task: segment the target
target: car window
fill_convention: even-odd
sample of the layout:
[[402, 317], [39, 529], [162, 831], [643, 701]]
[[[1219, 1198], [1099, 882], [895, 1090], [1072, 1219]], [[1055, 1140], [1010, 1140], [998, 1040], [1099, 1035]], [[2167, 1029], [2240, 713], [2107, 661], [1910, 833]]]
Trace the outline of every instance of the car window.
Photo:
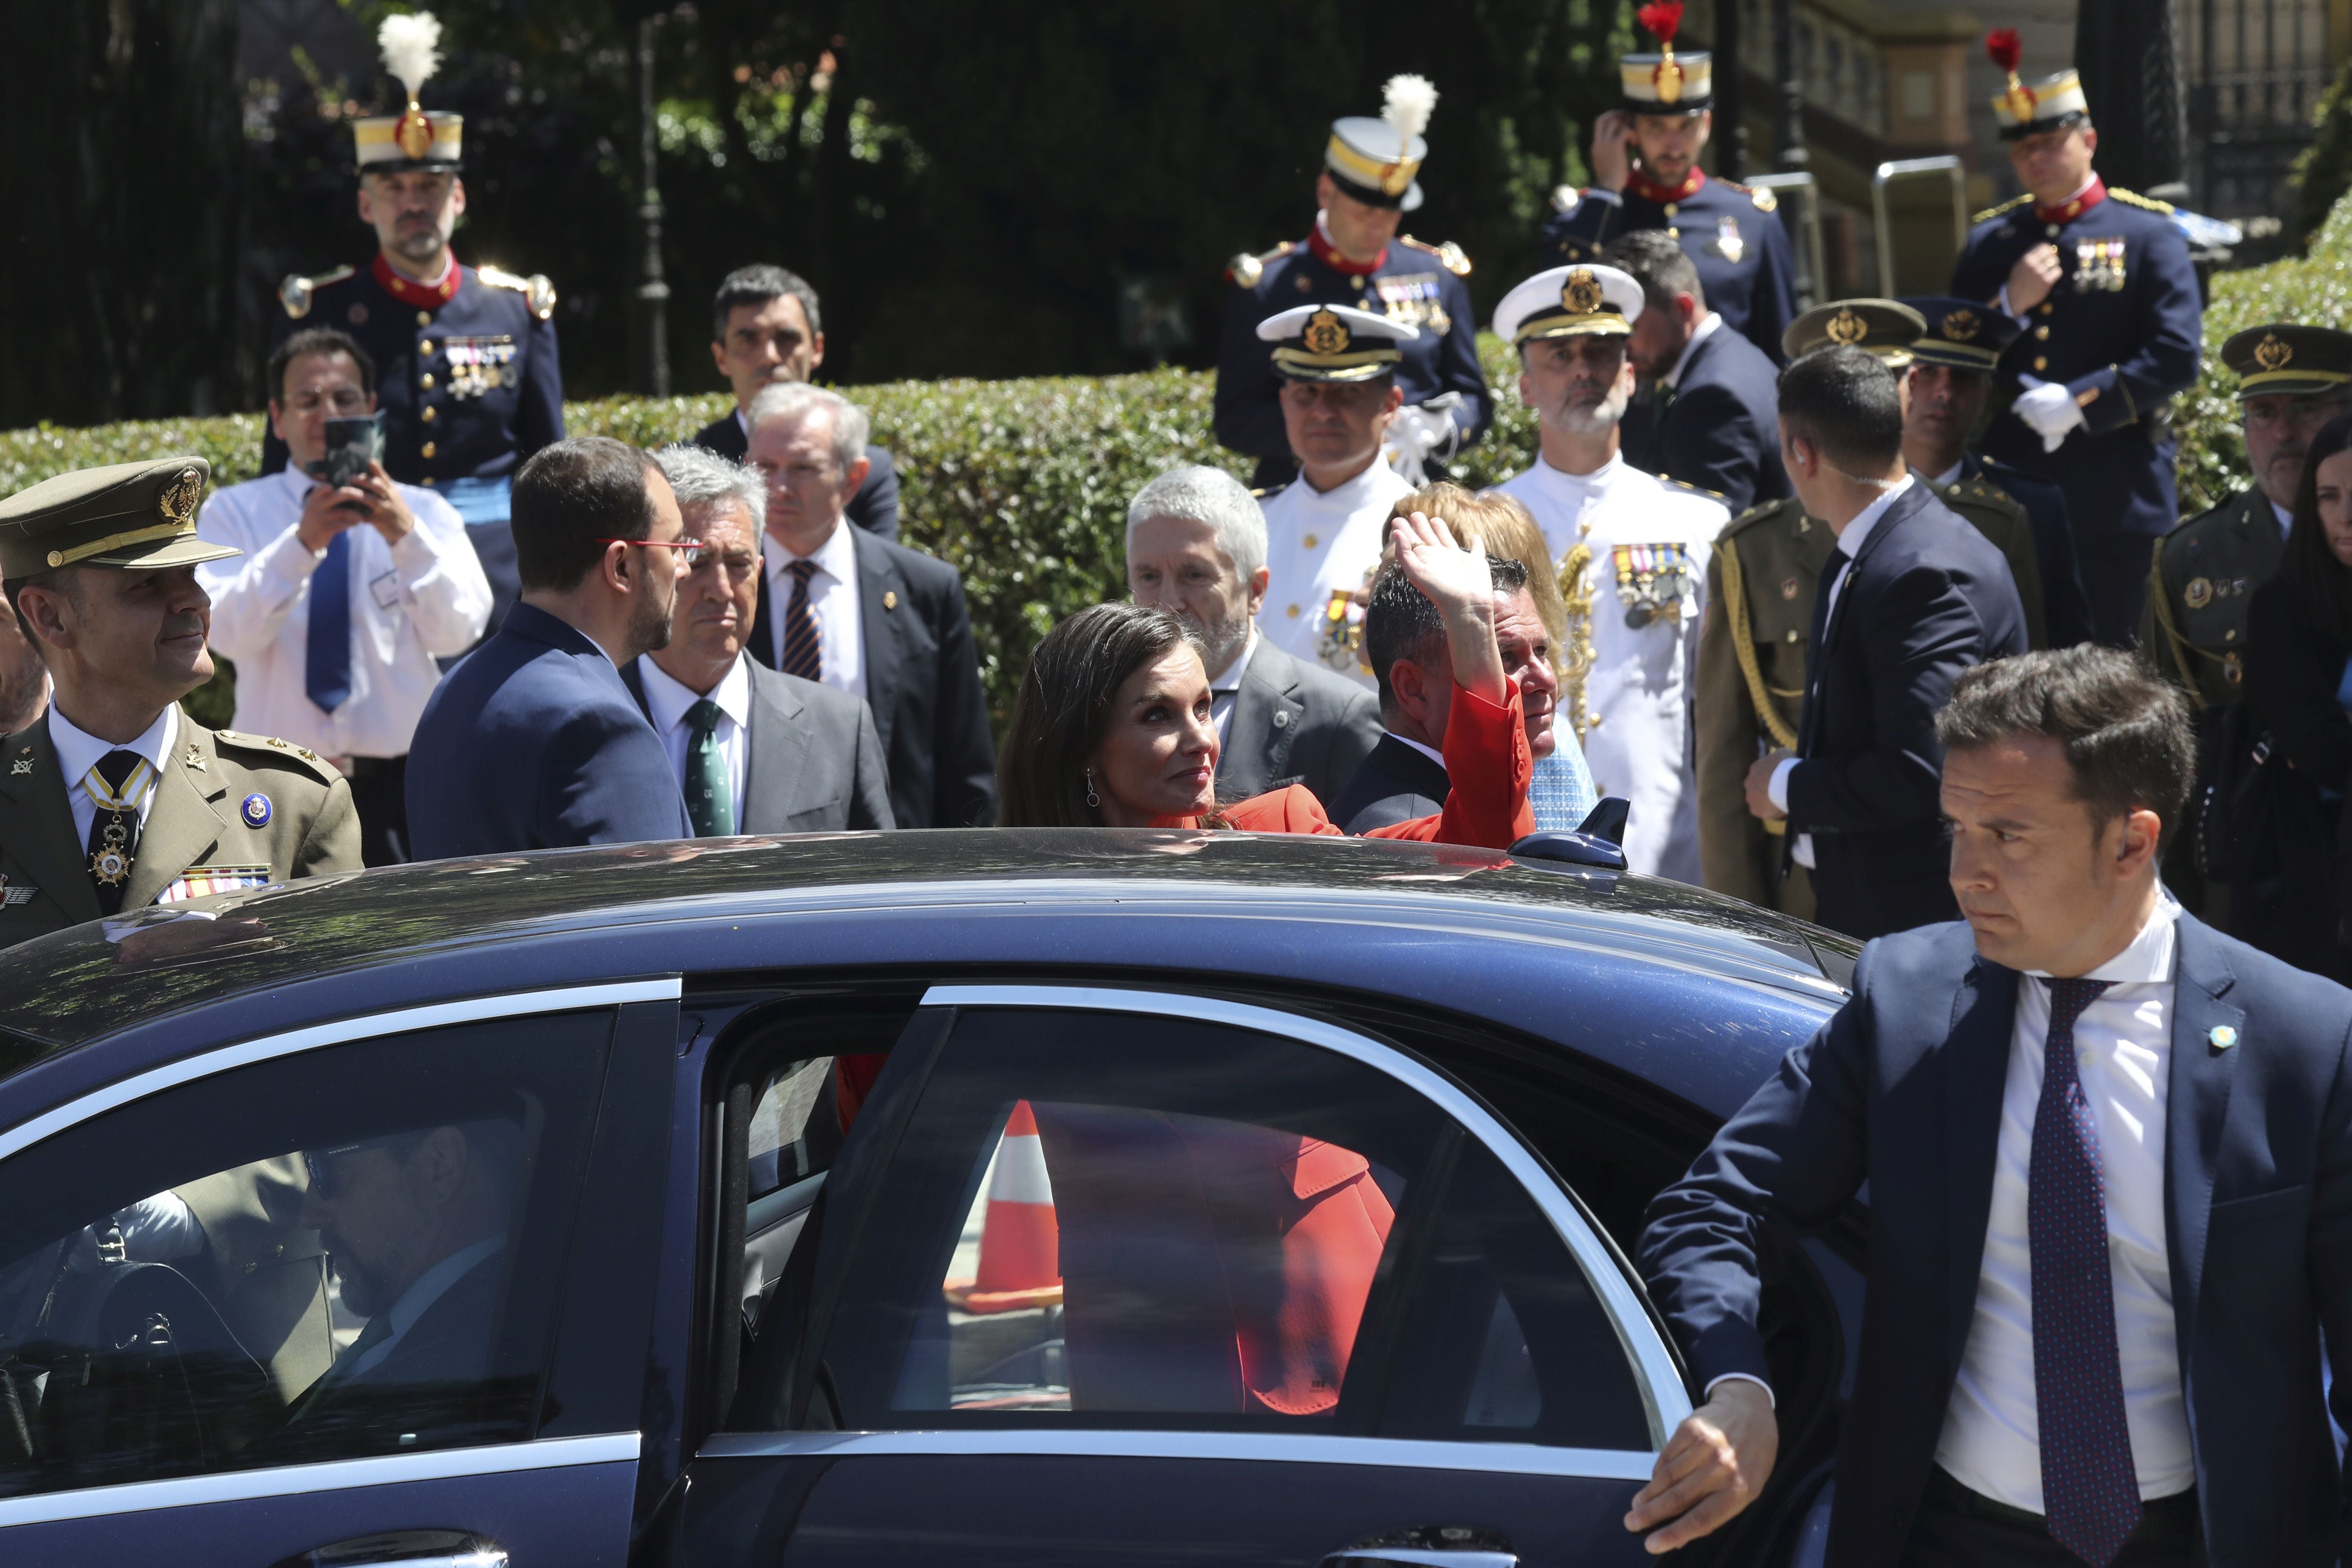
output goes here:
[[0, 1496], [241, 1468], [529, 1438], [536, 1417], [547, 1336], [613, 1019], [602, 1012], [512, 1019], [401, 1035], [278, 1058], [176, 1086], [83, 1121], [0, 1164]]
[[878, 1179], [824, 1345], [823, 1371], [850, 1428], [1033, 1422], [1426, 1435], [1648, 1447], [1646, 1420], [1622, 1347], [1564, 1244], [1510, 1175], [1417, 1089], [1345, 1055], [1243, 1027], [1132, 1014], [985, 1009], [961, 1014]]

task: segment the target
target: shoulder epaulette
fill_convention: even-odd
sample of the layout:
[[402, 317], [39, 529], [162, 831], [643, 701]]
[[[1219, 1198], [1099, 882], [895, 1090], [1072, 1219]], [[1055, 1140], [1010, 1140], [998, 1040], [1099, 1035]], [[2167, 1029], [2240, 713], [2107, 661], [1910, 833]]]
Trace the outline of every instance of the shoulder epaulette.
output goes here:
[[1660, 476], [1660, 483], [1667, 488], [1722, 503], [1727, 500], [1724, 493], [1668, 477]]
[[1254, 254], [1244, 252], [1235, 256], [1227, 263], [1225, 277], [1238, 287], [1254, 288], [1262, 277], [1265, 265], [1286, 256], [1297, 247], [1297, 241], [1286, 241], [1266, 251]]
[[1721, 531], [1719, 537], [1726, 537], [1775, 516], [1799, 504], [1792, 496], [1754, 505], [1734, 517]]
[[308, 314], [312, 306], [315, 290], [355, 276], [356, 268], [344, 265], [315, 277], [289, 275], [282, 280], [278, 292], [278, 300], [289, 319], [299, 320]]
[[551, 280], [542, 274], [534, 274], [526, 278], [492, 266], [484, 266], [477, 268], [477, 275], [486, 286], [511, 290], [523, 294], [530, 310], [538, 320], [544, 321], [551, 319], [558, 296]]
[[1942, 488], [1944, 500], [1955, 501], [1965, 500], [1991, 506], [2023, 516], [2026, 510], [2022, 502], [2004, 489], [1979, 480], [1962, 479]]
[[1446, 269], [1457, 276], [1468, 276], [1472, 270], [1472, 263], [1456, 242], [1448, 241], [1434, 245], [1421, 241], [1410, 236], [1400, 236], [1400, 242], [1406, 246], [1435, 256]]
[[1768, 213], [1775, 211], [1778, 205], [1777, 195], [1768, 188], [1753, 186], [1736, 181], [1717, 177], [1720, 184], [1732, 192], [1748, 196], [1756, 209]]
[[1555, 213], [1562, 215], [1572, 213], [1581, 202], [1583, 194], [1580, 188], [1564, 184], [1555, 187], [1549, 195], [1549, 204]]
[[2013, 198], [2009, 201], [1974, 214], [1970, 220], [1971, 224], [1979, 224], [2001, 216], [2025, 205], [2032, 199], [2029, 193]]
[[1271, 486], [1267, 487], [1251, 489], [1250, 493], [1253, 499], [1260, 500], [1277, 493], [1285, 487]]
[[2176, 209], [2170, 203], [2147, 196], [2122, 187], [2109, 186], [2106, 191], [2108, 195], [2126, 204], [2167, 216], [2172, 215]]
[[333, 765], [310, 750], [273, 736], [257, 736], [229, 730], [213, 731], [215, 744], [231, 746], [284, 761], [295, 761], [304, 764], [323, 782], [331, 784], [342, 775]]

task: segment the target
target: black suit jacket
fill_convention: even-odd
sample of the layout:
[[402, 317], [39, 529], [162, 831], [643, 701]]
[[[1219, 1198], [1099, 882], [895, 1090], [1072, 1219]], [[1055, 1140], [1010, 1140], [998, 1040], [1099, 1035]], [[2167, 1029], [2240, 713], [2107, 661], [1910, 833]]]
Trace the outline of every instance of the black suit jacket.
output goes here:
[[[951, 565], [860, 531], [851, 535], [856, 558], [866, 694], [887, 763], [893, 818], [899, 828], [982, 826], [995, 821], [995, 767], [992, 735], [960, 575]], [[773, 666], [776, 638], [768, 577], [764, 573], [750, 648], [760, 664]]]
[[1445, 767], [1385, 732], [1339, 795], [1339, 802], [1328, 814], [1348, 834], [1360, 836], [1377, 828], [1442, 812], [1451, 785]]
[[[737, 803], [737, 831], [747, 835], [887, 829], [895, 826], [881, 748], [870, 711], [864, 701], [849, 693], [769, 668], [754, 660], [748, 665], [752, 692], [743, 798]], [[637, 659], [622, 668], [624, 682], [652, 721]]]
[[1222, 798], [1242, 800], [1291, 783], [1303, 784], [1329, 811], [1340, 792], [1383, 735], [1374, 695], [1340, 675], [1297, 659], [1260, 637], [1237, 691], [1215, 781]]
[[[869, 466], [867, 476], [844, 509], [845, 515], [858, 528], [895, 542], [898, 538], [898, 485], [891, 453], [870, 444], [865, 448]], [[747, 437], [733, 410], [697, 432], [692, 442], [731, 459], [741, 462], [747, 458]]]
[[2028, 651], [2022, 608], [2006, 562], [1991, 543], [1916, 480], [1881, 516], [1860, 547], [1830, 620], [1832, 586], [1846, 556], [1833, 552], [1817, 592], [1796, 765], [1788, 781], [1789, 846], [1802, 833], [1813, 835], [1818, 921], [1863, 939], [1956, 917], [1939, 798], [1942, 752], [1933, 724], [1960, 671], [1979, 663]]
[[1779, 454], [1776, 364], [1750, 341], [1727, 325], [1717, 329], [1693, 351], [1672, 394], [1630, 410], [1626, 426], [1626, 458], [1636, 468], [1721, 495], [1735, 516], [1750, 506], [1788, 497], [1792, 492]]
[[[1929, 1470], [1975, 1312], [2019, 975], [1977, 956], [1970, 930], [1955, 922], [1884, 939], [1864, 950], [1850, 1002], [1728, 1121], [1685, 1177], [1654, 1200], [1636, 1254], [1699, 1386], [1731, 1372], [1770, 1376], [1757, 1321], [1759, 1251], [1771, 1227], [1819, 1228], [1833, 1221], [1867, 1183], [1870, 1277], [1852, 1398], [1843, 1418], [1827, 1559], [1833, 1568], [1897, 1563]], [[2166, 1107], [2164, 1200], [2180, 1367], [2207, 1546], [2214, 1564], [2333, 1563], [2347, 1497], [2322, 1400], [2321, 1334], [2342, 1366], [2352, 1334], [2352, 992], [2272, 959], [2184, 914], [2179, 918]], [[2338, 1378], [2331, 1394], [2338, 1420], [2352, 1426], [2352, 1384]]]

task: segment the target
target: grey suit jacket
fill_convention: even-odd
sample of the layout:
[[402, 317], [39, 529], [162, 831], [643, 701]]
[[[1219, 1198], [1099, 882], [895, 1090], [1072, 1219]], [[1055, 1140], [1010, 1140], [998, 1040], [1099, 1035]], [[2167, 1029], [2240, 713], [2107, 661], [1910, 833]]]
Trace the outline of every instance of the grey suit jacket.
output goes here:
[[[738, 810], [738, 831], [748, 835], [894, 828], [884, 756], [868, 704], [851, 694], [772, 669], [751, 659], [751, 705], [744, 793]], [[634, 660], [622, 669], [623, 679], [650, 721], [639, 665]]]
[[1304, 784], [1328, 809], [1384, 732], [1373, 695], [1345, 678], [1297, 658], [1261, 637], [1238, 689], [1216, 780], [1220, 798], [1238, 801], [1293, 782]]

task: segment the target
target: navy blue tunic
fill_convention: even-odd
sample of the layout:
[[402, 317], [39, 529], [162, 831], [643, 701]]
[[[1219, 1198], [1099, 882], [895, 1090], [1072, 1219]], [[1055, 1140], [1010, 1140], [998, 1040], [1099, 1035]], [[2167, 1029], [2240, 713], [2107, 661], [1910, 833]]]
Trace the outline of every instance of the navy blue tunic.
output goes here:
[[1706, 303], [1779, 364], [1785, 363], [1780, 336], [1797, 313], [1793, 258], [1788, 236], [1771, 194], [1693, 170], [1683, 188], [1670, 192], [1637, 176], [1622, 194], [1587, 188], [1547, 221], [1541, 234], [1542, 267], [1601, 262], [1606, 245], [1626, 233], [1643, 228], [1672, 231], [1697, 268]]

